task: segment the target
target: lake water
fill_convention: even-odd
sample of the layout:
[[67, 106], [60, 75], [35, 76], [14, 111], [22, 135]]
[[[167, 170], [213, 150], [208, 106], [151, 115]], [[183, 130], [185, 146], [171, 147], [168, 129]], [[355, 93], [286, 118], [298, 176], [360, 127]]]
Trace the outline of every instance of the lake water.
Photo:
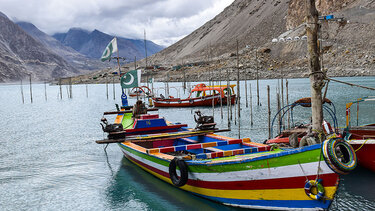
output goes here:
[[[115, 103], [120, 103], [119, 84], [116, 85], [116, 100], [113, 99], [112, 85], [109, 86], [109, 100], [106, 95], [106, 88], [105, 84], [88, 85], [88, 98], [86, 94], [86, 85], [73, 85], [73, 98], [68, 100], [66, 87], [63, 87], [63, 99], [59, 99], [59, 86], [47, 86], [47, 102], [45, 98], [44, 84], [33, 84], [33, 103], [30, 103], [29, 87], [24, 84], [25, 101], [23, 105], [19, 85], [0, 85], [0, 126], [1, 130], [0, 141], [0, 210], [235, 210], [239, 209], [218, 204], [177, 189], [150, 175], [124, 158], [118, 146], [114, 144], [109, 145], [105, 153], [103, 145], [98, 145], [93, 141], [105, 138], [99, 123], [104, 111], [115, 110]], [[231, 132], [221, 134], [238, 138], [238, 124], [241, 128], [240, 138], [249, 137], [254, 141], [262, 142], [268, 137], [267, 122], [267, 85], [271, 86], [271, 95], [272, 117], [276, 111], [276, 90], [278, 80], [260, 80], [260, 101], [263, 106], [257, 106], [256, 89], [256, 81], [248, 81], [252, 88], [253, 117], [254, 125], [250, 126], [250, 108], [246, 106], [244, 82], [241, 87], [241, 113], [240, 124], [232, 122]], [[352, 173], [342, 177], [337, 199], [330, 210], [375, 210], [375, 173], [359, 168]], [[338, 121], [341, 127], [345, 125], [345, 103], [364, 96], [375, 96], [375, 91], [372, 91], [330, 82], [327, 95], [336, 105]], [[159, 109], [157, 113], [172, 122], [186, 123], [194, 128], [193, 111], [198, 109], [169, 108], [171, 109]], [[290, 79], [289, 84], [289, 98], [291, 102], [303, 97], [310, 96], [309, 79]], [[374, 105], [364, 103], [360, 108], [360, 123], [375, 122]], [[339, 80], [375, 87], [375, 77], [360, 77], [358, 78], [339, 78]], [[214, 113], [219, 128], [227, 128], [227, 107], [223, 107], [223, 118], [222, 120], [220, 108], [216, 107]], [[294, 113], [295, 122], [309, 122], [310, 109], [296, 109]], [[212, 115], [212, 108], [199, 108], [205, 115]], [[170, 83], [169, 87], [181, 87], [181, 83]], [[177, 89], [171, 88], [171, 95], [177, 95]], [[164, 87], [163, 83], [155, 83], [155, 87]], [[164, 93], [164, 89], [159, 89], [157, 94]], [[183, 92], [180, 88], [180, 95], [185, 96]], [[131, 99], [130, 104], [134, 103], [136, 99]], [[107, 117], [110, 121], [115, 117]]]

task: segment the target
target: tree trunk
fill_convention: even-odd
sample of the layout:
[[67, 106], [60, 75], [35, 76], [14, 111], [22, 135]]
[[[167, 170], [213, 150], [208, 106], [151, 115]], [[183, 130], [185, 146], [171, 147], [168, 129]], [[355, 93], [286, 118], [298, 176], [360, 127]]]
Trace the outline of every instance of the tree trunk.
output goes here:
[[324, 86], [324, 75], [320, 68], [319, 56], [318, 43], [318, 12], [315, 6], [315, 0], [306, 0], [306, 20], [307, 24], [306, 28], [308, 48], [308, 58], [310, 73], [311, 97], [312, 115], [312, 124], [314, 132], [322, 131], [323, 112], [322, 103], [322, 93], [321, 91]]

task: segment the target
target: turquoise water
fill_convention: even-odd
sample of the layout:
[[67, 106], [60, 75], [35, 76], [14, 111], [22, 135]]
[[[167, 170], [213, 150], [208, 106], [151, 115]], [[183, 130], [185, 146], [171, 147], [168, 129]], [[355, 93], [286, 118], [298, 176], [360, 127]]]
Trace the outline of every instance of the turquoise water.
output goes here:
[[[125, 159], [117, 145], [109, 145], [105, 154], [104, 145], [98, 145], [93, 141], [105, 138], [99, 124], [104, 111], [115, 110], [114, 103], [119, 103], [119, 85], [116, 85], [116, 100], [113, 99], [112, 86], [109, 86], [109, 99], [106, 98], [106, 85], [88, 85], [88, 97], [86, 97], [86, 85], [73, 85], [73, 99], [67, 99], [66, 87], [63, 87], [63, 100], [59, 98], [59, 86], [47, 86], [47, 102], [45, 97], [43, 84], [33, 84], [33, 103], [30, 103], [29, 87], [24, 85], [25, 101], [23, 105], [19, 85], [0, 85], [0, 126], [1, 130], [0, 147], [0, 210], [233, 210], [238, 209], [221, 205], [195, 196], [160, 181]], [[365, 169], [359, 168], [353, 173], [342, 178], [337, 200], [330, 209], [334, 210], [375, 210], [375, 174]], [[260, 101], [263, 106], [256, 106], [256, 81], [250, 81], [252, 87], [253, 113], [254, 126], [250, 127], [250, 108], [245, 106], [245, 95], [243, 81], [241, 88], [241, 102], [240, 137], [250, 137], [254, 141], [261, 142], [267, 138], [267, 103], [266, 86], [271, 85], [271, 94], [272, 116], [276, 113], [276, 94], [277, 80], [260, 80]], [[335, 103], [340, 127], [345, 125], [345, 103], [367, 95], [375, 96], [375, 92], [330, 82], [327, 96]], [[170, 121], [186, 123], [191, 127], [195, 126], [192, 113], [197, 109], [160, 109], [157, 113]], [[291, 102], [310, 95], [308, 79], [291, 79], [289, 83], [289, 98]], [[360, 123], [375, 122], [374, 105], [364, 103], [360, 108]], [[223, 107], [223, 119], [221, 119], [220, 108], [216, 107], [214, 114], [219, 128], [227, 128], [227, 108]], [[367, 86], [375, 87], [375, 77], [339, 79]], [[309, 109], [295, 109], [295, 121], [309, 122]], [[238, 138], [238, 123], [232, 122], [231, 132], [221, 134]], [[199, 108], [205, 115], [212, 115], [212, 108]], [[181, 87], [181, 83], [172, 83], [168, 86]], [[177, 90], [172, 88], [170, 94], [177, 96]], [[154, 87], [165, 87], [160, 82]], [[164, 93], [164, 90], [160, 89], [157, 94]], [[134, 103], [136, 99], [131, 99], [129, 103]], [[108, 116], [109, 121], [115, 117]], [[179, 94], [183, 95], [181, 88]]]

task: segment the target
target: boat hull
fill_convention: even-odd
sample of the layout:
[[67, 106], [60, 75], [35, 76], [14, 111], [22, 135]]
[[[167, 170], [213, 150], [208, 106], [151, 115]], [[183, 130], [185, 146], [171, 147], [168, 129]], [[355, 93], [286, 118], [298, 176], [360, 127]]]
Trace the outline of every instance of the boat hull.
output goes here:
[[[326, 164], [320, 154], [320, 144], [308, 147], [289, 151], [274, 153], [261, 158], [238, 159], [237, 158], [227, 162], [216, 163], [211, 160], [203, 161], [187, 161], [189, 174], [189, 179], [186, 185], [179, 188], [211, 200], [228, 205], [249, 208], [278, 210], [279, 209], [294, 209], [299, 210], [303, 209], [316, 210], [321, 210], [328, 209], [336, 192], [339, 179], [338, 175], [331, 170]], [[138, 150], [126, 143], [119, 144], [126, 158], [148, 172], [168, 183], [172, 184], [168, 172], [169, 160], [145, 153]], [[312, 200], [305, 193], [304, 187], [306, 182], [306, 177], [310, 180], [314, 180], [318, 177], [317, 172], [318, 166], [320, 166], [320, 174], [319, 178], [323, 179], [322, 183], [325, 188], [325, 192], [326, 200]]]
[[[160, 98], [154, 98], [153, 101], [154, 107], [190, 107], [205, 106], [209, 106], [216, 105], [220, 104], [220, 97], [221, 96], [218, 95], [214, 96], [208, 96], [200, 98], [183, 99], [175, 98], [162, 99]], [[231, 104], [235, 104], [235, 96], [234, 94], [231, 98]], [[221, 99], [223, 99], [223, 105], [227, 105], [227, 101], [226, 97]]]
[[353, 148], [356, 152], [358, 163], [361, 166], [370, 169], [370, 170], [375, 172], [375, 139], [370, 139], [372, 140], [350, 140], [349, 142]]

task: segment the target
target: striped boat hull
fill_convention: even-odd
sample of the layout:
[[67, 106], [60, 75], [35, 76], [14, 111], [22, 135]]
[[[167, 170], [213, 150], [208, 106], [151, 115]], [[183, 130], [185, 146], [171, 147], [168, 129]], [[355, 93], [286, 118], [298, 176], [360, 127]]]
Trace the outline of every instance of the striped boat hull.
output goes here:
[[[316, 145], [305, 148], [282, 152], [268, 153], [264, 156], [254, 158], [247, 155], [238, 155], [228, 161], [228, 159], [218, 160], [187, 161], [189, 173], [189, 179], [186, 185], [179, 187], [182, 189], [205, 198], [228, 205], [247, 208], [280, 210], [285, 209], [292, 209], [301, 210], [305, 209], [314, 210], [319, 210], [328, 209], [334, 197], [337, 188], [339, 176], [331, 170], [326, 164], [320, 154], [320, 145]], [[169, 160], [150, 154], [140, 151], [125, 143], [118, 144], [124, 154], [129, 160], [148, 172], [168, 183], [172, 184], [169, 175]], [[326, 200], [312, 200], [305, 194], [304, 187], [307, 180], [316, 180], [319, 175], [325, 188], [325, 192]]]

